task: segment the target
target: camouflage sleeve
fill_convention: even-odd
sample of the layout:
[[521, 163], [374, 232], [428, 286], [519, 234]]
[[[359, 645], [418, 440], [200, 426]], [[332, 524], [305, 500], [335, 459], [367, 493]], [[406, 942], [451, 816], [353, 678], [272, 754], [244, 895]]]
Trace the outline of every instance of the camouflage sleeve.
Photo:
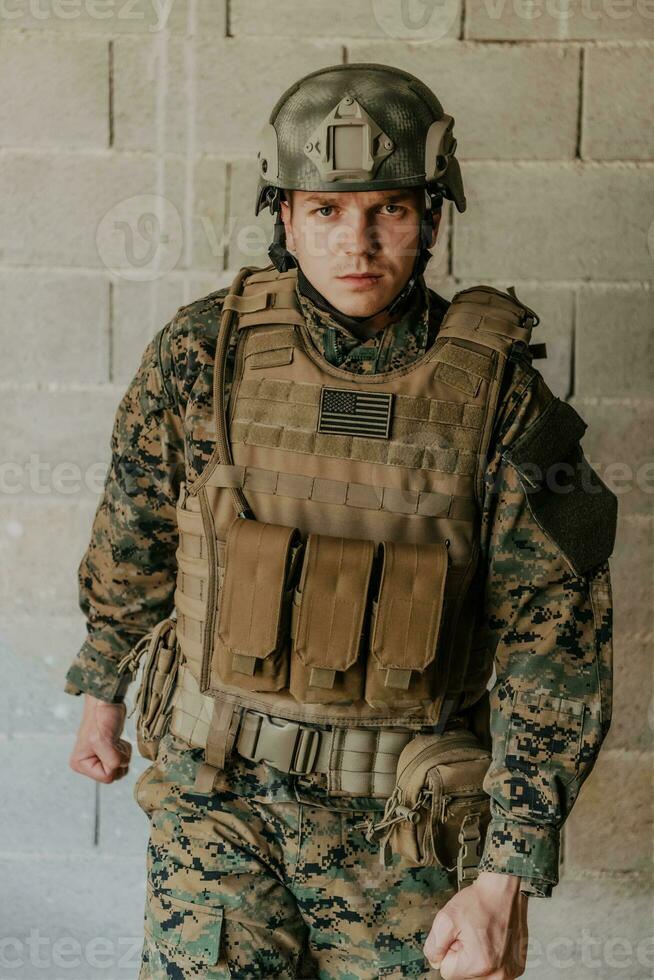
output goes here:
[[[585, 780], [591, 772], [609, 727], [611, 715], [612, 609], [608, 559], [615, 531], [615, 497], [589, 467], [577, 442], [567, 459], [576, 461], [575, 473], [594, 475], [597, 492], [592, 498], [572, 480], [567, 493], [546, 488], [530, 494], [538, 482], [525, 477], [525, 468], [508, 462], [520, 436], [527, 431], [535, 446], [547, 442], [547, 425], [537, 441], [532, 440], [543, 419], [554, 418], [557, 410], [581, 418], [552, 394], [539, 373], [523, 358], [513, 363], [512, 384], [498, 415], [497, 438], [486, 469], [481, 548], [487, 564], [481, 627], [495, 656], [496, 680], [490, 693], [491, 711], [492, 761], [484, 785], [491, 798], [491, 820], [479, 869], [521, 876], [523, 892], [548, 898], [558, 881], [560, 831]], [[550, 433], [550, 446], [560, 446], [561, 432]]]
[[175, 507], [184, 468], [184, 443], [172, 363], [170, 333], [172, 321], [159, 331], [144, 351], [140, 365], [117, 408], [111, 439], [111, 460], [102, 495], [94, 517], [90, 541], [78, 569], [79, 604], [87, 619], [87, 638], [67, 672], [64, 691], [76, 695], [86, 692], [108, 702], [121, 702], [132, 679], [130, 673], [117, 674], [117, 662], [153, 626], [172, 611], [175, 584], [177, 535]]

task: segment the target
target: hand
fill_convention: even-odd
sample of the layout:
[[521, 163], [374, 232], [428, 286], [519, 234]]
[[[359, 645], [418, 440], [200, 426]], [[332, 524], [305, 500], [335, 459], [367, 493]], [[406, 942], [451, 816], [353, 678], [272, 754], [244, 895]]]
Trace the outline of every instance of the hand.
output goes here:
[[75, 771], [102, 783], [110, 783], [125, 776], [128, 771], [132, 748], [130, 743], [120, 737], [126, 716], [126, 704], [112, 704], [96, 698], [89, 694], [84, 694], [84, 709], [75, 744], [69, 760], [69, 766]]
[[437, 914], [424, 947], [424, 952], [432, 966], [439, 969], [443, 980], [470, 980], [475, 977], [490, 980], [513, 980], [525, 973], [528, 939], [527, 916], [528, 896], [520, 893], [520, 878], [513, 875], [481, 871], [474, 883], [457, 892]]

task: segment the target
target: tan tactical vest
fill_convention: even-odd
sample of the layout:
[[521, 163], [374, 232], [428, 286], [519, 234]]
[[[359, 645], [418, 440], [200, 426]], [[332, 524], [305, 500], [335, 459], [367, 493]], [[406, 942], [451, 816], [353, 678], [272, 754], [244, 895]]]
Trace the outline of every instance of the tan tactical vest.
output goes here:
[[[359, 376], [329, 364], [313, 344], [297, 299], [295, 270], [279, 274], [273, 267], [241, 270], [224, 302], [221, 337], [238, 330], [238, 342], [228, 419], [219, 411], [220, 341], [213, 375], [215, 432], [229, 438], [233, 459], [226, 461], [219, 444], [200, 476], [181, 491], [178, 507], [177, 635], [191, 685], [217, 701], [234, 703], [288, 719], [325, 724], [420, 727], [442, 722], [445, 714], [475, 702], [484, 692], [492, 670], [492, 655], [476, 644], [473, 627], [480, 599], [479, 524], [484, 470], [503, 372], [512, 343], [529, 341], [535, 314], [512, 296], [483, 285], [455, 295], [432, 347], [410, 364], [382, 374]], [[254, 518], [236, 516], [244, 497]]]

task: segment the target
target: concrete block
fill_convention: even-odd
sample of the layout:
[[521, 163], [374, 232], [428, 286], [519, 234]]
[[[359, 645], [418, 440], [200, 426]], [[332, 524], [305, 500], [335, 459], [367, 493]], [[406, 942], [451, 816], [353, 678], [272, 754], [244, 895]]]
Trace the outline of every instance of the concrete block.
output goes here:
[[82, 698], [74, 698], [64, 692], [65, 674], [82, 644], [85, 636], [84, 618], [81, 611], [72, 609], [67, 615], [59, 612], [30, 609], [12, 613], [6, 602], [0, 629], [0, 655], [2, 660], [4, 681], [0, 694], [0, 733], [17, 735], [66, 734], [77, 732], [81, 718]]
[[70, 389], [49, 390], [30, 388], [15, 388], [7, 390], [4, 395], [5, 410], [9, 423], [5, 447], [5, 461], [15, 461], [21, 468], [21, 474], [15, 469], [5, 471], [5, 492], [17, 498], [19, 490], [47, 501], [54, 499], [75, 501], [89, 494], [97, 497], [102, 490], [110, 453], [110, 438], [115, 415], [125, 389], [123, 385], [94, 387], [89, 385]]
[[21, 855], [6, 855], [1, 859], [0, 868], [4, 888], [11, 901], [4, 901], [2, 931], [6, 974], [24, 980], [32, 980], [36, 977], [65, 977], [69, 980], [97, 980], [110, 977], [114, 980], [132, 980], [138, 974], [143, 936], [143, 918], [146, 876], [144, 859], [115, 853], [107, 856], [42, 855], [28, 859]]
[[607, 286], [580, 287], [578, 298], [575, 363], [575, 394], [581, 397], [618, 397], [626, 393], [632, 398], [652, 398], [654, 392], [652, 381], [654, 374], [654, 293], [642, 286], [626, 289]]
[[224, 159], [206, 155], [186, 158], [173, 154], [151, 159], [155, 162], [155, 174], [150, 193], [129, 195], [117, 199], [99, 223], [97, 235], [99, 253], [104, 263], [117, 278], [132, 282], [153, 282], [191, 267], [221, 270], [224, 264], [225, 179], [226, 163]]
[[650, 0], [572, 0], [568, 2], [549, 0], [470, 0], [466, 5], [464, 37], [478, 40], [530, 41], [547, 40], [557, 41], [588, 40], [633, 40], [654, 37], [654, 8]]
[[582, 445], [588, 460], [619, 498], [619, 510], [621, 518], [632, 517], [635, 521], [654, 517], [654, 462], [652, 458], [652, 428], [654, 424], [654, 406], [648, 401], [630, 402], [624, 399], [575, 399], [571, 402], [589, 426], [584, 435]]
[[[17, 151], [4, 153], [0, 161], [0, 251], [5, 265], [39, 265], [105, 267], [115, 261], [121, 266], [130, 267], [131, 250], [134, 246], [134, 226], [127, 228], [124, 223], [136, 212], [139, 216], [145, 208], [135, 206], [145, 197], [147, 201], [155, 191], [155, 161], [149, 157], [113, 154], [69, 154], [29, 153]], [[152, 246], [152, 241], [138, 242], [137, 260]]]
[[586, 870], [619, 872], [632, 871], [652, 875], [652, 855], [654, 786], [652, 780], [652, 767], [654, 759], [651, 752], [602, 750], [593, 771], [584, 784], [565, 826], [565, 856], [566, 868], [572, 871]]
[[223, 37], [226, 24], [226, 0], [42, 0], [38, 3], [27, 0], [16, 0], [10, 4], [4, 4], [0, 13], [0, 22], [3, 31], [34, 31], [55, 32], [71, 35], [98, 35], [109, 38], [132, 34], [165, 37], [164, 32], [192, 35], [209, 32]]
[[623, 636], [625, 645], [634, 640], [651, 643], [654, 632], [654, 579], [651, 572], [654, 567], [654, 524], [651, 518], [645, 518], [638, 515], [622, 517], [619, 522], [614, 553], [610, 560], [611, 567], [615, 632], [617, 636]]
[[210, 269], [218, 274], [225, 266], [226, 239], [225, 234], [226, 184], [226, 164], [224, 160], [202, 155], [195, 163], [193, 179], [193, 204], [191, 254], [187, 254], [183, 263], [198, 268]]
[[88, 38], [83, 41], [59, 36], [26, 36], [19, 33], [0, 37], [0, 86], [4, 94], [0, 109], [0, 127], [4, 144], [17, 146], [106, 147], [109, 135], [108, 116], [109, 91], [108, 48], [104, 40]]
[[[653, 632], [647, 640], [630, 634], [628, 627], [616, 630], [614, 634], [614, 672], [613, 715], [610, 729], [605, 742], [606, 749], [652, 749], [654, 745], [654, 706], [652, 702], [654, 683], [652, 663], [652, 635], [654, 635], [654, 623], [652, 623]], [[619, 619], [624, 624], [624, 616]]]
[[27, 268], [0, 271], [0, 291], [4, 299], [0, 309], [0, 342], [7, 355], [0, 364], [0, 380], [15, 383], [39, 383], [48, 382], [97, 384], [108, 380], [109, 329], [108, 284], [102, 275], [80, 275]]
[[52, 611], [63, 603], [68, 609], [77, 601], [77, 570], [89, 540], [96, 502], [92, 498], [88, 501], [77, 500], [73, 503], [52, 497], [48, 499], [2, 500], [0, 504], [0, 541], [3, 557], [0, 573], [0, 596], [5, 610], [20, 611], [33, 610], [35, 598], [41, 609]]
[[551, 899], [531, 898], [528, 906], [529, 940], [527, 966], [524, 976], [528, 980], [560, 980], [565, 977], [581, 980], [644, 980], [651, 977], [654, 964], [654, 939], [651, 910], [651, 893], [648, 883], [634, 875], [609, 876], [603, 875], [576, 879], [564, 871]]
[[188, 128], [193, 122], [187, 103], [189, 84], [187, 72], [193, 70], [186, 53], [186, 43], [181, 37], [169, 36], [167, 43], [162, 43], [162, 35], [121, 37], [113, 43], [113, 105], [114, 145], [119, 149], [147, 149], [161, 153], [184, 152], [190, 135]]
[[278, 38], [272, 46], [267, 38], [228, 39], [224, 41], [202, 38], [198, 43], [196, 53], [197, 75], [195, 96], [196, 112], [196, 145], [198, 152], [214, 153], [222, 156], [256, 154], [259, 131], [266, 121], [275, 102], [282, 92], [303, 75], [324, 66], [343, 62], [341, 45], [331, 42], [306, 42], [299, 46], [294, 38]]
[[652, 51], [650, 47], [608, 48], [590, 47], [585, 59], [582, 140], [582, 157], [587, 158], [614, 160], [626, 159], [637, 160], [651, 160], [654, 155], [654, 137], [651, 124], [654, 113], [654, 91], [645, 81], [651, 71]]
[[464, 173], [469, 209], [464, 215], [456, 214], [454, 225], [454, 273], [458, 278], [537, 279], [571, 280], [577, 278], [624, 280], [648, 279], [651, 274], [652, 260], [647, 244], [654, 198], [654, 186], [649, 169], [617, 164], [594, 166], [579, 164], [502, 163], [486, 164], [469, 162]]
[[230, 10], [230, 29], [234, 36], [318, 37], [373, 38], [419, 40], [423, 42], [437, 41], [445, 37], [458, 37], [461, 17], [461, 3], [457, 0], [447, 0], [443, 3], [424, 8], [398, 4], [395, 0], [372, 0], [368, 2], [352, 4], [344, 0], [337, 0], [327, 5], [318, 0], [285, 0], [282, 17], [275, 4], [262, 4], [256, 0], [233, 0]]
[[187, 304], [208, 294], [231, 284], [238, 270], [227, 270], [217, 271], [214, 273], [206, 273], [190, 271], [184, 282], [184, 297], [182, 303]]
[[437, 293], [443, 298], [450, 301], [454, 295], [460, 288], [460, 284], [449, 276], [441, 279], [430, 277], [426, 277], [427, 284]]
[[99, 785], [98, 830], [98, 850], [100, 854], [125, 856], [130, 854], [140, 861], [145, 860], [149, 829], [149, 820], [134, 799], [134, 785], [139, 775], [153, 763], [139, 755], [135, 737], [130, 739], [132, 746], [132, 753], [129, 770], [126, 776], [109, 785]]
[[53, 735], [4, 738], [0, 740], [3, 778], [0, 795], [2, 799], [3, 829], [1, 852], [12, 854], [21, 853], [43, 854], [92, 852], [94, 845], [95, 807], [95, 782], [69, 769], [68, 761], [74, 742], [73, 735]]
[[[458, 159], [567, 159], [575, 156], [578, 104], [579, 50], [557, 45], [527, 46], [493, 46], [456, 42], [439, 46], [436, 57], [431, 45], [379, 42], [374, 43], [356, 42], [348, 46], [348, 61], [378, 61], [404, 69], [416, 75], [433, 90], [446, 111], [454, 117]], [[553, 78], [558, 79], [555, 87], [548, 82]]]
[[181, 305], [185, 305], [184, 283], [181, 277], [170, 274], [152, 282], [132, 283], [125, 281], [115, 281], [113, 289], [113, 379], [116, 384], [128, 385], [139, 368], [145, 348], [154, 335], [172, 318]]

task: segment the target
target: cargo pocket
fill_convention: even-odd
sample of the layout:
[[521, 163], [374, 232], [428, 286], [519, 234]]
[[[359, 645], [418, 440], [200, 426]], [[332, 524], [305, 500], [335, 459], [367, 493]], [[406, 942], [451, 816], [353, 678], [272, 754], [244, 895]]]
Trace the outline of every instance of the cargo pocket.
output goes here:
[[351, 702], [363, 696], [365, 669], [360, 655], [369, 587], [375, 548], [373, 542], [314, 534], [310, 534], [307, 542], [300, 583], [294, 597], [290, 691], [298, 701], [314, 703]]
[[218, 617], [212, 659], [212, 671], [216, 671], [222, 682], [255, 691], [275, 691], [287, 686], [289, 671], [290, 620], [293, 591], [301, 549], [301, 539], [298, 529], [236, 518], [231, 525], [226, 539], [225, 572], [219, 599]]
[[412, 703], [432, 697], [434, 676], [438, 668], [435, 658], [441, 626], [448, 561], [447, 547], [440, 543], [425, 545], [384, 542], [381, 546], [382, 567], [378, 597], [373, 601], [369, 651], [365, 683], [365, 699], [372, 707]]
[[[508, 730], [505, 757], [507, 769], [515, 773], [516, 798], [511, 800], [511, 811], [518, 816], [559, 819], [561, 814], [560, 787], [565, 786], [576, 777], [579, 765], [585, 705], [581, 700], [525, 691], [515, 691]], [[526, 786], [519, 787], [519, 772], [524, 774]]]
[[[180, 976], [200, 975], [199, 967], [218, 967], [221, 957], [221, 937], [223, 925], [223, 908], [186, 901], [155, 891], [148, 882], [144, 930], [148, 943], [156, 953], [166, 965], [166, 974], [172, 976], [175, 967]], [[210, 970], [211, 978], [230, 977], [232, 973], [223, 959], [222, 969]]]

